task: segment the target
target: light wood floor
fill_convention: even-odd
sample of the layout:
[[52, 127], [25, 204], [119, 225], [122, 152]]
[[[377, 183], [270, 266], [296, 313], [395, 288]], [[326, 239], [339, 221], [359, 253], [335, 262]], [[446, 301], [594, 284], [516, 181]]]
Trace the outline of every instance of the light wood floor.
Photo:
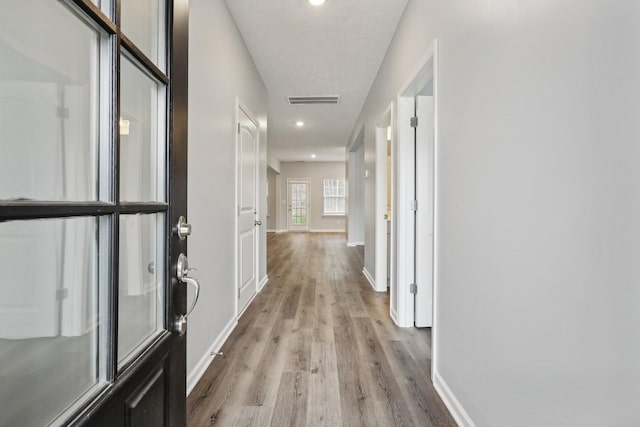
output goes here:
[[456, 426], [430, 382], [430, 330], [396, 328], [389, 316], [388, 295], [375, 293], [362, 274], [363, 248], [347, 248], [343, 234], [291, 233], [268, 235], [268, 283], [244, 314], [235, 330], [221, 349], [225, 356], [216, 358], [188, 398], [188, 422], [190, 427], [209, 426], [404, 426]]

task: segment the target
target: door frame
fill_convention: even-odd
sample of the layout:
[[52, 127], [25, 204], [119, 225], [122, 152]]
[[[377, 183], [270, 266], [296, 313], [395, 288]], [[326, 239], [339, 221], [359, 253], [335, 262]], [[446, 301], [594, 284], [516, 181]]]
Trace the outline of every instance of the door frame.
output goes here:
[[[391, 302], [396, 291], [395, 267], [395, 187], [395, 170], [394, 166], [395, 158], [393, 154], [395, 135], [395, 112], [394, 103], [391, 102], [377, 124], [375, 130], [376, 157], [375, 192], [375, 275], [376, 291], [387, 292], [387, 277], [390, 278], [390, 292]], [[388, 254], [387, 243], [387, 232], [388, 222], [385, 218], [387, 210], [387, 127], [391, 127], [392, 139], [391, 192], [391, 250], [390, 275], [387, 269], [387, 260]], [[390, 315], [397, 324], [397, 314], [390, 302]]]
[[[238, 164], [239, 132], [234, 130], [235, 137], [234, 140], [235, 145], [234, 150], [235, 167], [234, 226], [235, 231], [234, 236], [234, 310], [236, 321], [240, 317], [249, 306], [259, 291], [260, 287], [259, 269], [260, 267], [259, 259], [260, 243], [260, 234], [259, 230], [255, 230], [254, 243], [254, 272], [256, 280], [255, 288], [255, 292], [242, 311], [239, 311], [239, 275], [238, 271], [239, 265], [239, 259], [238, 250], [239, 246], [238, 237], [239, 230], [238, 213], [239, 206], [238, 195]], [[260, 183], [259, 168], [260, 162], [259, 158], [260, 148], [260, 124], [252, 110], [237, 96], [235, 106], [235, 127], [239, 130], [240, 122], [240, 112], [242, 111], [256, 127], [255, 168], [254, 178], [255, 180], [255, 190], [254, 199], [255, 211], [254, 220], [260, 219]]]
[[[168, 0], [166, 4], [166, 71], [161, 70], [131, 41], [124, 36], [115, 18], [111, 18], [90, 0], [63, 0], [61, 5], [70, 9], [90, 25], [103, 31], [107, 39], [109, 58], [100, 68], [100, 107], [105, 112], [100, 114], [99, 138], [100, 164], [109, 175], [104, 183], [100, 172], [99, 200], [78, 202], [29, 201], [25, 202], [3, 201], [0, 205], [0, 222], [16, 220], [61, 219], [89, 217], [100, 218], [99, 222], [110, 221], [103, 236], [111, 243], [109, 248], [102, 240], [99, 244], [100, 257], [105, 257], [109, 277], [102, 282], [97, 290], [104, 301], [100, 303], [100, 316], [104, 319], [100, 327], [104, 329], [105, 338], [99, 350], [107, 354], [101, 358], [99, 391], [87, 398], [73, 404], [61, 413], [64, 418], [51, 421], [68, 425], [123, 426], [131, 421], [126, 415], [135, 416], [136, 405], [149, 395], [150, 388], [161, 391], [166, 426], [186, 426], [186, 336], [178, 333], [184, 324], [176, 321], [187, 309], [187, 284], [177, 281], [175, 263], [179, 253], [186, 253], [187, 242], [177, 237], [175, 225], [179, 216], [186, 216], [187, 200], [188, 19], [189, 0]], [[117, 345], [118, 341], [119, 243], [120, 214], [152, 214], [163, 213], [164, 240], [157, 243], [164, 248], [162, 327], [156, 337], [130, 361], [118, 368]], [[163, 138], [166, 154], [162, 166], [165, 170], [162, 183], [165, 187], [165, 201], [149, 202], [121, 202], [119, 193], [120, 153], [119, 117], [120, 113], [120, 54], [126, 53], [143, 71], [166, 86], [165, 96], [166, 104], [162, 116], [166, 118], [166, 127]], [[108, 12], [111, 17], [119, 16], [120, 1], [112, 1]], [[102, 74], [106, 69], [109, 73], [107, 78]]]
[[433, 243], [433, 315], [432, 338], [432, 365], [435, 369], [437, 359], [438, 333], [437, 320], [437, 297], [439, 288], [438, 261], [439, 218], [438, 214], [439, 204], [438, 181], [439, 150], [438, 77], [438, 40], [435, 39], [411, 74], [397, 92], [397, 111], [396, 132], [397, 176], [396, 197], [398, 209], [397, 217], [397, 258], [398, 318], [397, 324], [402, 327], [413, 327], [415, 314], [414, 309], [415, 300], [409, 285], [415, 281], [415, 212], [411, 209], [410, 204], [415, 194], [415, 155], [414, 151], [415, 133], [409, 122], [415, 113], [415, 98], [428, 84], [433, 83], [434, 111], [434, 146]]
[[[311, 178], [287, 178], [287, 232], [308, 232], [310, 229], [310, 218], [311, 202], [310, 198], [311, 188]], [[291, 217], [290, 213], [289, 208], [291, 202], [290, 185], [292, 183], [303, 183], [307, 184], [307, 221], [306, 228], [294, 229], [293, 231], [291, 228]]]

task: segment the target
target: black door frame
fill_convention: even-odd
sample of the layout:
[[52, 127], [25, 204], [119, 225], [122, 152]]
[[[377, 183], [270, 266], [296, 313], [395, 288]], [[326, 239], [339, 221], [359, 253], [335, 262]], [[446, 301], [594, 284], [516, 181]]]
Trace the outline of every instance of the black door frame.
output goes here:
[[[109, 161], [111, 177], [110, 190], [111, 202], [68, 202], [0, 201], [0, 222], [15, 220], [80, 217], [111, 217], [109, 236], [111, 242], [109, 291], [106, 326], [108, 338], [106, 362], [107, 385], [65, 422], [71, 425], [111, 426], [132, 425], [126, 415], [131, 399], [140, 394], [145, 384], [161, 384], [163, 393], [164, 421], [166, 426], [186, 426], [186, 337], [174, 332], [175, 319], [186, 312], [187, 298], [186, 285], [176, 279], [175, 265], [179, 254], [187, 251], [186, 240], [181, 240], [176, 236], [175, 227], [180, 216], [187, 216], [187, 124], [188, 92], [188, 16], [189, 0], [166, 0], [167, 31], [166, 64], [167, 73], [163, 72], [122, 33], [119, 26], [120, 20], [121, 0], [112, 0], [109, 15], [116, 18], [111, 19], [89, 0], [59, 0], [85, 14], [86, 19], [104, 30], [110, 38], [112, 89], [109, 95], [110, 116], [109, 123], [111, 154]], [[118, 322], [119, 214], [143, 214], [164, 213], [166, 254], [164, 330], [142, 354], [118, 372], [117, 365]], [[169, 203], [120, 203], [119, 190], [119, 172], [120, 138], [119, 134], [120, 76], [120, 52], [133, 58], [153, 77], [167, 86], [167, 117], [166, 196]], [[158, 383], [158, 371], [162, 374], [162, 383]]]

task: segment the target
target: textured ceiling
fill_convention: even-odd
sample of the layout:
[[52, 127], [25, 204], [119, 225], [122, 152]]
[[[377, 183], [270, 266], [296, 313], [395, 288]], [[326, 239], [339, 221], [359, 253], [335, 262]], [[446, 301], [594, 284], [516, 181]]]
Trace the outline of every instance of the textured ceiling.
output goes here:
[[[269, 153], [283, 161], [310, 160], [311, 153], [317, 154], [316, 161], [344, 161], [346, 144], [408, 0], [327, 0], [323, 6], [312, 6], [305, 0], [225, 0], [269, 92], [269, 116], [268, 121]], [[340, 95], [340, 105], [289, 105], [286, 98], [290, 95]], [[297, 128], [294, 123], [299, 120], [306, 122], [304, 128]]]

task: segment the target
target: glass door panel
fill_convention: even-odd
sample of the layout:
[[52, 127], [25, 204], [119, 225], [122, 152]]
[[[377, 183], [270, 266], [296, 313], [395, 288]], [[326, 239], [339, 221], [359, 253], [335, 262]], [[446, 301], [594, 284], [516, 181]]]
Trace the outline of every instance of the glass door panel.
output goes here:
[[87, 398], [95, 387], [105, 379], [106, 331], [101, 319], [104, 305], [103, 290], [109, 279], [98, 273], [100, 269], [98, 256], [98, 237], [99, 221], [95, 218], [75, 218], [67, 219], [0, 222], [0, 277], [4, 278], [0, 283], [0, 366], [0, 399], [3, 408], [0, 412], [0, 426], [33, 426], [46, 425], [80, 399]]
[[0, 2], [0, 139], [3, 148], [0, 158], [0, 200], [93, 201], [98, 199], [98, 179], [99, 73], [101, 34], [82, 20], [69, 8], [62, 3], [45, 0], [32, 0], [28, 1], [9, 0]]
[[164, 121], [165, 114], [164, 99], [165, 87], [140, 69], [135, 63], [126, 56], [122, 56], [121, 65], [120, 151], [120, 199], [124, 201], [166, 201], [163, 182], [165, 157], [165, 143], [166, 139]]
[[308, 183], [291, 183], [290, 196], [291, 200], [290, 215], [291, 215], [290, 222], [292, 226], [308, 226], [308, 215], [307, 208], [308, 204], [307, 199], [307, 195]]
[[161, 0], [121, 0], [121, 27], [124, 33], [160, 70], [165, 70], [166, 54], [165, 55], [166, 35], [166, 16], [164, 12], [166, 8], [165, 1]]
[[164, 214], [154, 214], [152, 215], [121, 215], [120, 220], [120, 252], [119, 294], [118, 363], [120, 367], [142, 350], [148, 342], [154, 338], [163, 327], [163, 300], [165, 257], [164, 232]]

